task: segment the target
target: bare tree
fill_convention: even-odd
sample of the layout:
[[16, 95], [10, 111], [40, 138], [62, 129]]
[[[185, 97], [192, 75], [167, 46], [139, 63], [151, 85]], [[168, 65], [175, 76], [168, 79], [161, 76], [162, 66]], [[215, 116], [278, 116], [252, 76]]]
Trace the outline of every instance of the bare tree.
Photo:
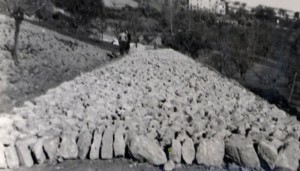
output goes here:
[[99, 18], [95, 19], [92, 23], [91, 21], [90, 27], [97, 30], [100, 34], [101, 37], [100, 40], [103, 40], [104, 33], [107, 27], [107, 22], [106, 24], [105, 18]]
[[120, 21], [114, 21], [116, 22], [112, 23], [113, 32], [116, 38], [117, 36], [117, 39], [119, 34], [123, 29], [123, 23]]
[[19, 64], [18, 55], [18, 43], [20, 28], [21, 24], [24, 19], [24, 15], [29, 15], [29, 16], [34, 14], [39, 10], [45, 5], [46, 0], [5, 0], [7, 10], [10, 16], [14, 18], [15, 22], [15, 27], [14, 42], [14, 46], [12, 50], [12, 57], [14, 61], [15, 65], [17, 65]]
[[142, 32], [146, 30], [143, 26], [142, 24], [142, 20], [141, 17], [134, 13], [133, 13], [127, 16], [127, 22], [126, 26], [125, 26], [128, 31], [130, 32], [133, 39], [136, 44], [138, 41], [139, 36], [141, 33]]

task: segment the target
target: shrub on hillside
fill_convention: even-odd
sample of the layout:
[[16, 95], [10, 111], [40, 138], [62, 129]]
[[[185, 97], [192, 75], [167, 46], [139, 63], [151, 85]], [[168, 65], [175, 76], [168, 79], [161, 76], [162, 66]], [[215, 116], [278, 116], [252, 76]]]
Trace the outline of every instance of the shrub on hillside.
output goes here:
[[87, 24], [90, 21], [94, 18], [98, 17], [102, 17], [104, 14], [104, 5], [102, 0], [54, 0], [55, 5], [69, 12], [73, 15], [74, 19], [73, 27], [77, 28], [81, 25]]

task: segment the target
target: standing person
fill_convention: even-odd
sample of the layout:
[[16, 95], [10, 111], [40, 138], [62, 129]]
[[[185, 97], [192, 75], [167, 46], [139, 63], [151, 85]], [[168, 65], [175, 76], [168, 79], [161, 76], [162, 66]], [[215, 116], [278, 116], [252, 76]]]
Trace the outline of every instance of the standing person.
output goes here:
[[127, 38], [126, 51], [128, 53], [129, 53], [131, 40], [131, 35], [127, 30], [126, 32]]
[[136, 36], [135, 43], [136, 49], [138, 46], [139, 38]]
[[121, 55], [124, 55], [125, 50], [126, 52], [127, 40], [128, 42], [127, 34], [123, 31], [119, 34], [118, 38], [119, 44], [119, 50]]

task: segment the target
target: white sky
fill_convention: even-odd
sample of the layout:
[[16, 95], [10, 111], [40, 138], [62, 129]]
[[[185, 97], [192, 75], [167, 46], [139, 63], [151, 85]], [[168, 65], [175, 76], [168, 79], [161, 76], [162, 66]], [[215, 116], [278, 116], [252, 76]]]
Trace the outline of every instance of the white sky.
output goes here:
[[300, 11], [300, 0], [232, 0], [230, 1], [235, 1], [246, 2], [248, 6], [257, 6], [261, 4], [262, 5], [278, 8], [281, 8], [294, 11]]

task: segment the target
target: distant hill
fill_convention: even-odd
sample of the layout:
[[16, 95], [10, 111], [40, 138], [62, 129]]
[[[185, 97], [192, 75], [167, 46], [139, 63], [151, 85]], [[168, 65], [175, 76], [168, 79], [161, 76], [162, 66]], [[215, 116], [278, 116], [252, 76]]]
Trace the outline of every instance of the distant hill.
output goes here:
[[163, 11], [162, 10], [167, 3], [169, 3], [170, 0], [103, 0], [105, 5], [105, 6], [109, 8], [120, 9], [126, 6], [129, 6], [133, 8], [137, 8], [137, 7], [146, 5], [146, 4], [155, 9], [159, 11]]
[[122, 8], [126, 6], [129, 6], [133, 8], [137, 8], [139, 4], [137, 4], [139, 3], [133, 0], [103, 0], [105, 6], [109, 8], [121, 9]]

